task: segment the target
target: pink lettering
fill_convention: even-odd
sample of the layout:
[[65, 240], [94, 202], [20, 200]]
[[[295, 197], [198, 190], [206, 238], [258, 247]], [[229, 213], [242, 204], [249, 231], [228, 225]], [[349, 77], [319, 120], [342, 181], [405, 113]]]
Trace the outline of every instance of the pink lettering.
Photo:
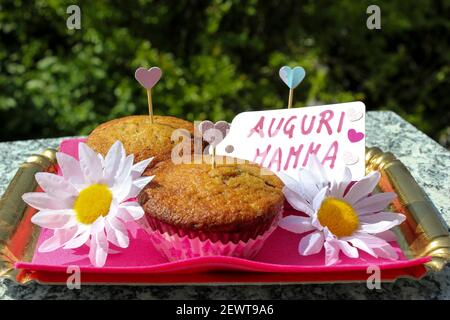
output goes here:
[[325, 157], [322, 162], [322, 165], [326, 165], [324, 164], [328, 161], [330, 161], [330, 168], [333, 169], [334, 167], [338, 151], [338, 141], [334, 141], [331, 145], [327, 152]]
[[275, 164], [276, 166], [276, 171], [280, 171], [282, 156], [282, 152], [281, 148], [277, 148], [277, 149], [274, 153], [270, 162], [268, 166], [269, 169], [271, 169], [272, 165]]
[[303, 135], [307, 135], [308, 134], [312, 131], [316, 116], [313, 116], [311, 117], [311, 121], [309, 125], [308, 129], [305, 130], [305, 119], [309, 117], [306, 115], [304, 115], [302, 119], [301, 127], [301, 131]]
[[321, 146], [321, 144], [316, 144], [318, 145], [314, 147], [314, 142], [312, 142], [309, 147], [307, 153], [306, 153], [304, 161], [302, 165], [304, 167], [306, 166], [309, 160], [309, 157], [311, 154], [315, 154], [317, 157], [317, 154]]
[[338, 133], [340, 133], [342, 129], [343, 123], [345, 116], [345, 112], [341, 112], [341, 114], [337, 130]]
[[300, 155], [303, 148], [303, 144], [301, 144], [296, 150], [294, 147], [290, 147], [290, 148], [287, 160], [284, 167], [284, 170], [287, 170], [289, 167], [290, 162], [292, 157], [296, 157], [294, 159], [294, 163], [292, 167], [293, 169], [297, 168], [299, 160]]
[[261, 138], [264, 138], [264, 134], [263, 129], [264, 121], [265, 117], [263, 116], [262, 116], [256, 125], [251, 129], [249, 134], [248, 134], [247, 138], [253, 135], [255, 132], [259, 134]]
[[319, 125], [317, 131], [317, 133], [320, 133], [322, 129], [322, 126], [325, 125], [328, 133], [330, 136], [332, 133], [332, 131], [329, 121], [333, 118], [334, 114], [332, 110], [326, 110], [318, 114], [322, 117], [321, 118], [319, 121]]
[[[262, 166], [271, 148], [271, 147], [270, 143], [264, 152], [260, 152], [260, 150], [261, 149], [257, 148], [256, 151], [255, 158], [254, 156], [253, 162], [258, 163]], [[261, 162], [256, 161], [258, 160], [256, 159], [261, 158]]]
[[281, 118], [279, 121], [275, 131], [273, 132], [272, 133], [272, 129], [276, 119], [274, 118], [272, 118], [271, 124], [270, 124], [268, 132], [269, 137], [273, 137], [278, 134], [278, 133], [282, 126], [284, 121], [284, 118]]
[[288, 130], [287, 128], [291, 121], [297, 118], [297, 116], [291, 116], [286, 122], [283, 130], [284, 132], [284, 134], [288, 135], [290, 139], [293, 137], [294, 129], [295, 129], [295, 125], [291, 125]]

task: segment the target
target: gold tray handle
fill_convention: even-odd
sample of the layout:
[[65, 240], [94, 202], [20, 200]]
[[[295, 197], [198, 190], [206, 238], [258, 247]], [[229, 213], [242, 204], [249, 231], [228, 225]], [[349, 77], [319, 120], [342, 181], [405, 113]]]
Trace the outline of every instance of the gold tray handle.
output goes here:
[[428, 256], [432, 257], [432, 261], [426, 264], [431, 271], [441, 271], [450, 260], [450, 239], [447, 225], [443, 220], [441, 214], [431, 201], [427, 195], [417, 183], [403, 163], [398, 160], [391, 152], [385, 153], [376, 147], [366, 148], [366, 171], [380, 170], [382, 176], [379, 186], [384, 192], [395, 191], [399, 198], [392, 204], [396, 211], [405, 214], [407, 218], [406, 223], [403, 223], [400, 228], [409, 247], [412, 256], [419, 257]]
[[24, 217], [30, 209], [22, 199], [22, 195], [27, 192], [34, 192], [38, 186], [34, 176], [38, 172], [55, 172], [56, 156], [56, 150], [52, 149], [47, 149], [41, 154], [33, 154], [20, 166], [7, 188], [0, 201], [0, 277], [9, 277], [15, 280], [16, 272], [14, 269], [14, 263], [20, 260], [30, 258], [33, 253], [37, 238], [37, 234], [36, 230], [31, 230], [30, 233], [31, 240], [25, 246], [17, 245], [17, 241], [21, 241], [20, 237], [15, 236], [20, 224]]

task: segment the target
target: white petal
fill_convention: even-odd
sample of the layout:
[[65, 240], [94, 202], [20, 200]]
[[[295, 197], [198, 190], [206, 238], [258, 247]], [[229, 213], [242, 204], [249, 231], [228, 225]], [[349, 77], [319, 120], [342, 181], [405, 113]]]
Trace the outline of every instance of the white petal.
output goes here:
[[339, 183], [334, 180], [333, 179], [330, 183], [330, 185], [329, 189], [330, 195], [334, 196], [334, 197], [338, 198], [340, 197], [336, 195], [339, 193], [338, 186], [339, 188]]
[[128, 196], [129, 198], [133, 198], [137, 196], [145, 186], [146, 186], [152, 181], [155, 176], [148, 176], [144, 177], [138, 178], [137, 179], [133, 181], [131, 188], [131, 189]]
[[111, 147], [108, 152], [105, 158], [104, 163], [104, 177], [109, 186], [113, 186], [115, 177], [117, 172], [120, 168], [121, 163], [126, 156], [125, 150], [122, 143], [118, 139]]
[[284, 186], [283, 191], [284, 195], [286, 199], [293, 208], [297, 210], [305, 213], [309, 215], [310, 215], [314, 212], [313, 211], [309, 205], [305, 202], [303, 200], [299, 195], [290, 189]]
[[104, 166], [105, 160], [102, 155], [103, 154], [98, 153], [97, 155], [100, 160], [100, 161], [102, 165], [103, 168]]
[[353, 247], [345, 241], [340, 240], [336, 240], [336, 243], [344, 254], [349, 257], [352, 258], [358, 258], [359, 256], [358, 250], [354, 247]]
[[102, 232], [105, 228], [105, 218], [102, 216], [101, 216], [97, 218], [91, 226], [91, 233], [93, 234]]
[[328, 189], [328, 187], [325, 187], [319, 191], [314, 198], [313, 203], [313, 209], [314, 211], [318, 211], [327, 193]]
[[378, 235], [376, 236], [369, 234], [359, 232], [355, 232], [352, 236], [357, 238], [364, 242], [368, 247], [373, 249], [374, 248], [381, 247], [387, 245], [387, 242], [384, 240], [378, 237]]
[[22, 195], [22, 199], [29, 205], [39, 210], [57, 210], [68, 209], [72, 208], [73, 202], [69, 199], [59, 199], [51, 197], [47, 194], [43, 192], [32, 192], [30, 193], [26, 193]]
[[302, 169], [298, 172], [299, 178], [299, 182], [300, 182], [298, 186], [301, 197], [302, 195], [305, 199], [305, 200], [311, 203], [318, 192], [322, 189], [322, 185], [318, 185], [318, 182], [314, 174], [306, 170]]
[[360, 216], [360, 230], [364, 232], [374, 234], [386, 231], [400, 224], [405, 220], [405, 216], [401, 214], [385, 212], [381, 212], [376, 214], [370, 215]]
[[55, 229], [61, 228], [67, 225], [70, 220], [74, 218], [74, 212], [70, 208], [65, 210], [46, 210], [40, 211], [31, 218], [31, 222], [39, 226], [44, 228]]
[[371, 196], [360, 199], [357, 203], [352, 206], [357, 212], [360, 215], [371, 213], [375, 213], [380, 211], [386, 208], [392, 201], [392, 200], [396, 198], [396, 194], [392, 192], [385, 193], [381, 193], [375, 194]]
[[117, 216], [126, 222], [130, 221], [134, 221], [139, 219], [143, 217], [145, 212], [138, 202], [134, 202], [129, 201], [131, 202], [125, 202], [119, 205], [119, 208], [117, 212]]
[[129, 245], [129, 241], [128, 232], [126, 228], [122, 222], [117, 219], [113, 217], [113, 218], [106, 219], [105, 225], [106, 229], [107, 237], [108, 241], [109, 241], [115, 245], [122, 248], [127, 248]]
[[82, 184], [85, 182], [83, 173], [82, 173], [79, 162], [74, 158], [64, 153], [58, 152], [57, 151], [56, 156], [58, 165], [64, 178], [75, 184]]
[[75, 237], [66, 243], [63, 248], [66, 249], [73, 249], [78, 248], [84, 245], [89, 240], [90, 234], [89, 230], [87, 229], [88, 230], [84, 230]]
[[307, 217], [296, 216], [294, 215], [290, 215], [281, 219], [278, 224], [279, 226], [280, 227], [284, 229], [294, 233], [301, 234], [315, 229], [311, 224], [311, 219]]
[[360, 239], [357, 235], [353, 235], [353, 236], [342, 238], [341, 239], [350, 243], [355, 247], [365, 252], [374, 257], [378, 257], [377, 256], [373, 250], [364, 242], [364, 238]]
[[389, 244], [387, 244], [387, 245], [373, 249], [374, 251], [378, 256], [378, 257], [387, 259], [396, 260], [398, 259], [398, 255], [394, 248]]
[[336, 173], [337, 181], [340, 182], [345, 182], [347, 183], [351, 181], [352, 177], [351, 170], [347, 167], [346, 166], [337, 170], [337, 175]]
[[335, 264], [339, 261], [339, 254], [340, 250], [338, 246], [333, 242], [335, 241], [327, 241], [324, 243], [325, 253], [325, 263], [327, 266]]
[[53, 236], [42, 242], [38, 249], [39, 252], [50, 252], [58, 249], [62, 247], [76, 235], [78, 229], [77, 226], [67, 229], [56, 229], [54, 232]]
[[294, 191], [295, 191], [299, 182], [290, 176], [285, 173], [280, 171], [281, 172], [275, 172], [275, 173], [279, 179], [283, 182], [284, 185]]
[[389, 230], [379, 233], [376, 234], [376, 237], [380, 238], [387, 242], [390, 242], [397, 241], [397, 237], [395, 233], [393, 231]]
[[362, 239], [374, 252], [379, 258], [391, 259], [396, 260], [394, 259], [398, 259], [398, 255], [394, 248], [388, 243], [384, 240], [378, 237], [378, 235], [376, 236], [368, 234], [357, 234], [358, 238]]
[[348, 186], [351, 181], [352, 177], [350, 169], [348, 167], [344, 167], [344, 168], [339, 171], [338, 169], [338, 172], [336, 181], [337, 187], [336, 185], [336, 190], [334, 194], [337, 198], [343, 198], [346, 190]]
[[132, 190], [132, 180], [131, 176], [129, 176], [120, 184], [116, 184], [112, 189], [113, 194], [115, 199], [120, 203], [131, 198], [130, 194]]
[[[320, 224], [320, 223], [317, 212], [316, 212], [311, 215], [311, 225], [315, 228], [321, 231], [325, 228]], [[328, 230], [327, 227], [326, 229]]]
[[313, 232], [303, 237], [300, 242], [299, 245], [298, 249], [300, 254], [305, 256], [312, 255], [318, 253], [322, 249], [324, 241], [324, 237], [322, 233], [320, 232]]
[[139, 162], [133, 165], [131, 170], [131, 174], [134, 180], [135, 179], [136, 179], [142, 175], [142, 174], [154, 158], [155, 157], [151, 157], [151, 158], [146, 159]]
[[326, 173], [322, 165], [315, 154], [311, 155], [310, 160], [308, 165], [309, 167], [309, 171], [315, 174], [316, 182], [320, 188], [328, 184], [329, 181]]
[[65, 198], [76, 197], [78, 194], [77, 190], [63, 177], [52, 173], [42, 172], [38, 172], [35, 176], [36, 180], [42, 189], [48, 194], [56, 198]]
[[90, 245], [89, 257], [92, 264], [97, 267], [103, 267], [106, 261], [107, 256], [108, 252], [108, 242], [104, 231], [96, 233], [92, 235]]
[[300, 182], [286, 174], [282, 172], [276, 172], [276, 174], [280, 179], [283, 183], [285, 187], [289, 189], [293, 192], [298, 194], [300, 197], [304, 197], [305, 196], [301, 191], [301, 185], [303, 182], [300, 183]]
[[324, 226], [323, 231], [325, 237], [325, 241], [333, 241], [337, 239], [337, 237], [327, 228], [329, 227], [325, 227]]
[[119, 170], [116, 175], [115, 179], [115, 183], [116, 185], [121, 184], [129, 177], [131, 177], [131, 172], [133, 164], [134, 158], [135, 157], [131, 154], [132, 155], [127, 156], [122, 162]]
[[[107, 237], [107, 240], [111, 243], [117, 246], [119, 246], [118, 244], [119, 242], [116, 236], [115, 231], [110, 225], [108, 221], [108, 219], [106, 219], [105, 224], [105, 229]], [[109, 253], [111, 250], [110, 248], [110, 250]]]
[[369, 174], [354, 184], [352, 186], [348, 192], [344, 197], [351, 205], [357, 202], [357, 201], [371, 193], [379, 182], [381, 176], [378, 171], [374, 171]]
[[103, 170], [101, 161], [99, 158], [97, 153], [91, 149], [84, 143], [79, 143], [79, 161], [81, 170], [83, 173], [86, 181], [90, 183], [101, 183], [103, 180]]

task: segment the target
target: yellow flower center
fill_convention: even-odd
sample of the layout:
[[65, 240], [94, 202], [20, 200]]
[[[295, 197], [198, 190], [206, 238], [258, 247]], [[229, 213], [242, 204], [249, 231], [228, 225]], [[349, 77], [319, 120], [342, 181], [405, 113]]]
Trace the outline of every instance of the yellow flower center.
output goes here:
[[76, 217], [79, 222], [83, 224], [92, 224], [98, 217], [107, 215], [109, 211], [112, 200], [112, 193], [106, 185], [100, 184], [93, 184], [88, 187], [82, 190], [75, 201], [73, 209], [76, 213]]
[[334, 198], [326, 198], [322, 203], [319, 209], [318, 214], [318, 219], [320, 223], [323, 227], [327, 227], [332, 233], [338, 237], [351, 236], [358, 227], [359, 223], [359, 219], [357, 214], [350, 204], [343, 200]]

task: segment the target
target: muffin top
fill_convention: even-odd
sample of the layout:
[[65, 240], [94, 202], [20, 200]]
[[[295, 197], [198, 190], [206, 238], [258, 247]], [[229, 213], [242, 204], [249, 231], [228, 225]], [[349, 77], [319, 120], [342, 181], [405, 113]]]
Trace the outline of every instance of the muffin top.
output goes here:
[[167, 116], [153, 116], [153, 124], [150, 123], [150, 119], [148, 115], [141, 115], [139, 116], [129, 116], [112, 120], [100, 125], [92, 131], [87, 140], [87, 144], [94, 150], [105, 156], [109, 149], [115, 141], [120, 140], [123, 144], [127, 154], [134, 154], [134, 161], [138, 162], [151, 157], [155, 157], [151, 164], [153, 165], [160, 161], [170, 158], [171, 152], [175, 142], [171, 141], [172, 132], [176, 129], [186, 129], [193, 137], [194, 127], [192, 123], [178, 118]]
[[174, 164], [169, 160], [160, 163], [144, 174], [156, 176], [153, 180], [139, 195], [139, 201], [146, 213], [164, 222], [180, 228], [209, 232], [238, 232], [267, 222], [280, 212], [284, 201], [282, 190], [283, 185], [279, 178], [267, 172], [261, 176], [261, 167], [255, 164], [248, 163], [240, 164], [219, 164], [213, 169], [210, 163], [194, 164]]

